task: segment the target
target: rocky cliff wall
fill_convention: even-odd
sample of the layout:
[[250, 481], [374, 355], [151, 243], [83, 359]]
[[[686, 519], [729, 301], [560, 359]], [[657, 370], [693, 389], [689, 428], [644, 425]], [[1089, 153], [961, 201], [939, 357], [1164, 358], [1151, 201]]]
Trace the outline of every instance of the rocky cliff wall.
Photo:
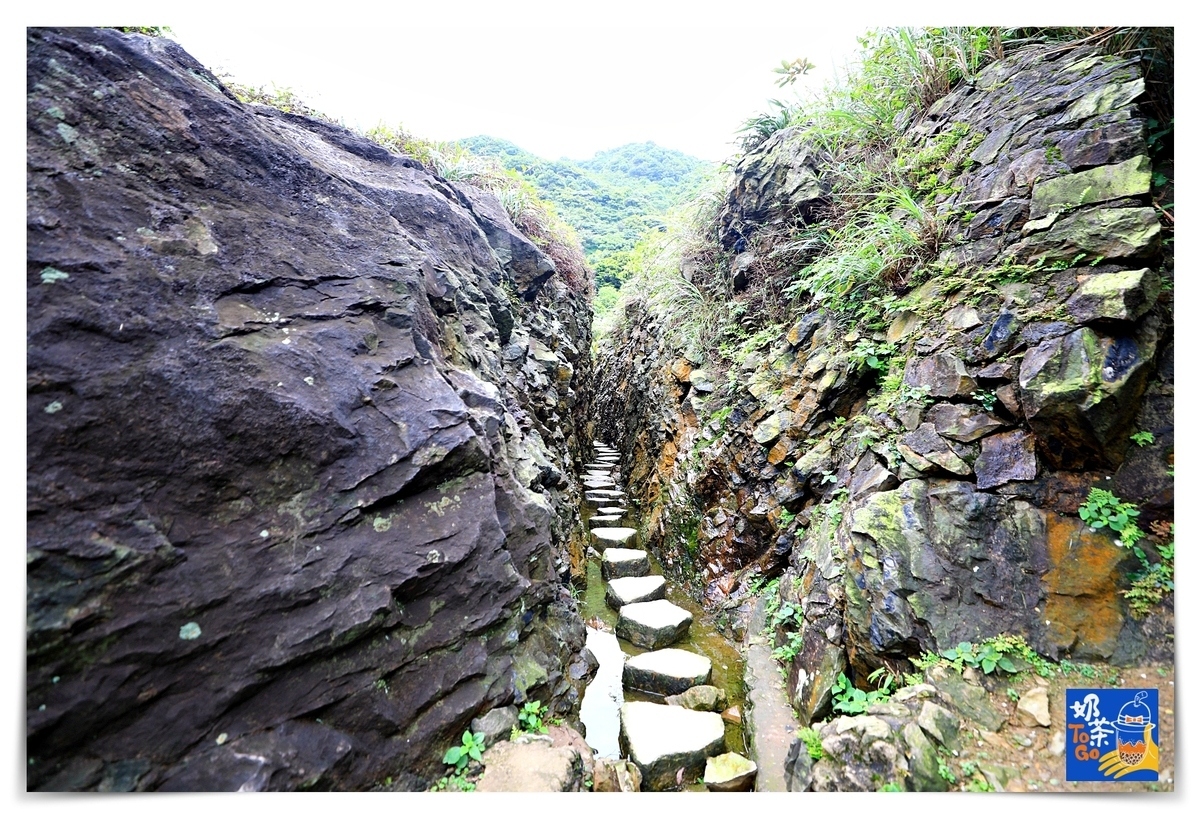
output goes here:
[[27, 770], [30, 789], [255, 789], [421, 787], [474, 715], [496, 705], [536, 698], [570, 711], [581, 692], [583, 627], [564, 585], [578, 493], [572, 478], [581, 450], [576, 421], [589, 415], [590, 306], [558, 280], [553, 263], [511, 223], [490, 193], [452, 183], [339, 127], [239, 102], [172, 41], [101, 30], [30, 30], [28, 34], [28, 453]]
[[[1023, 636], [1045, 656], [1125, 662], [1173, 654], [1170, 605], [1145, 620], [1133, 619], [1123, 593], [1137, 562], [1129, 550], [1082, 524], [1077, 512], [1090, 487], [1103, 487], [1141, 508], [1145, 530], [1173, 519], [1173, 271], [1152, 197], [1146, 118], [1137, 105], [1145, 87], [1136, 61], [1062, 48], [1024, 51], [949, 94], [907, 130], [915, 155], [929, 159], [921, 183], [943, 233], [934, 271], [920, 286], [900, 286], [876, 310], [885, 319], [874, 327], [809, 301], [773, 337], [746, 342], [734, 356], [673, 347], [666, 339], [670, 317], [636, 301], [600, 349], [597, 366], [597, 429], [626, 453], [625, 470], [654, 547], [716, 607], [738, 609], [747, 595], [747, 578], [779, 576], [782, 596], [802, 612], [802, 651], [789, 663], [789, 690], [804, 721], [828, 710], [830, 685], [844, 668], [860, 681], [881, 664], [899, 670], [915, 655], [1004, 633]], [[770, 286], [779, 292], [779, 263], [754, 252], [755, 233], [819, 219], [831, 189], [822, 154], [789, 128], [741, 160], [716, 230], [733, 259], [717, 275], [735, 307]], [[1135, 430], [1154, 434], [1145, 448], [1130, 441]]]

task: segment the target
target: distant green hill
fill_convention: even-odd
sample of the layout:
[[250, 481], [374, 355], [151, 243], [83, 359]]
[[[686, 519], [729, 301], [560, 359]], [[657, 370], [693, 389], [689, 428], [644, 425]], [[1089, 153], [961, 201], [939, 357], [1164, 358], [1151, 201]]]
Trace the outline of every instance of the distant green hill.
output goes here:
[[542, 159], [505, 140], [478, 135], [458, 142], [473, 154], [494, 157], [507, 168], [518, 172], [534, 183], [542, 195], [555, 206], [560, 216], [577, 231], [590, 266], [596, 271], [597, 290], [606, 286], [620, 289], [629, 253], [647, 230], [662, 227], [659, 219], [669, 208], [696, 194], [705, 178], [714, 170], [716, 165], [648, 142], [627, 145], [597, 153], [593, 158], [581, 161]]

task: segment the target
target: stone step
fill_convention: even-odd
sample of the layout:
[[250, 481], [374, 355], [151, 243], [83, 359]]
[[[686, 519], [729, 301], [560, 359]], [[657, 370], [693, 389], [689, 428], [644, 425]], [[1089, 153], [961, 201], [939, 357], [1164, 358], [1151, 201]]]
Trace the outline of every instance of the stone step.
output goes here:
[[589, 489], [594, 489], [617, 488], [616, 481], [611, 478], [605, 477], [600, 478], [586, 477], [582, 480], [583, 485]]
[[597, 514], [608, 515], [618, 515], [626, 513], [626, 508], [622, 506], [613, 505], [611, 506], [602, 506], [597, 509]]
[[609, 463], [592, 462], [585, 464], [584, 469], [589, 470], [603, 471], [607, 473], [611, 471], [611, 464]]
[[724, 724], [719, 714], [691, 711], [683, 708], [644, 702], [626, 702], [621, 709], [621, 742], [623, 750], [642, 772], [644, 791], [658, 791], [677, 787], [680, 781], [690, 782], [700, 775], [708, 758], [725, 751]]
[[605, 550], [602, 556], [601, 567], [601, 576], [606, 581], [628, 577], [639, 577], [647, 575], [650, 570], [650, 565], [647, 552], [643, 550], [611, 547]]
[[623, 515], [618, 514], [616, 515], [594, 515], [589, 520], [589, 527], [593, 528], [600, 527], [615, 527], [622, 519]]
[[623, 681], [626, 687], [663, 696], [678, 694], [698, 685], [706, 685], [711, 681], [712, 663], [710, 659], [694, 652], [673, 648], [667, 648], [641, 654], [627, 659], [624, 664]]
[[629, 604], [621, 607], [616, 628], [616, 635], [635, 645], [652, 650], [667, 647], [686, 635], [693, 620], [692, 614], [666, 599], [652, 601]]
[[609, 581], [606, 591], [606, 602], [610, 607], [619, 610], [625, 605], [656, 600], [664, 599], [666, 594], [666, 581], [661, 575], [619, 578]]
[[585, 492], [584, 499], [589, 502], [599, 505], [610, 505], [616, 502], [622, 502], [625, 496], [623, 492], [605, 489], [593, 489]]
[[622, 527], [600, 527], [591, 529], [592, 542], [597, 551], [603, 551], [609, 547], [629, 547], [636, 544], [637, 530], [632, 528]]

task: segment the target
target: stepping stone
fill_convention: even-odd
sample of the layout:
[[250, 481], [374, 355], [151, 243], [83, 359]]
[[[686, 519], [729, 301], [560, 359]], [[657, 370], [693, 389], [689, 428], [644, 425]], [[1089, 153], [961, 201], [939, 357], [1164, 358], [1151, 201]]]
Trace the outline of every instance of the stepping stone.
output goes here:
[[628, 577], [637, 577], [644, 576], [649, 573], [650, 567], [647, 552], [643, 550], [612, 547], [605, 550], [602, 557], [601, 566], [601, 576], [606, 581]]
[[593, 489], [585, 492], [584, 496], [585, 500], [599, 505], [604, 504], [610, 504], [621, 501], [625, 496], [623, 492], [604, 489]]
[[632, 528], [622, 527], [599, 527], [591, 530], [592, 539], [596, 549], [602, 551], [609, 547], [625, 547], [636, 544], [637, 530]]
[[591, 478], [585, 477], [582, 482], [586, 488], [593, 489], [601, 489], [605, 488], [616, 487], [616, 482], [612, 479], [607, 477], [599, 478]]
[[616, 635], [639, 647], [655, 650], [671, 645], [687, 634], [693, 619], [692, 615], [686, 610], [664, 599], [626, 605], [621, 608], [616, 628]]
[[720, 754], [725, 749], [724, 724], [719, 715], [646, 702], [626, 702], [621, 709], [621, 745], [631, 761], [642, 771], [644, 791], [660, 791], [678, 786], [678, 771], [682, 768], [682, 781], [691, 781], [702, 771], [709, 756]]
[[610, 581], [606, 590], [606, 601], [609, 606], [618, 610], [629, 604], [664, 599], [666, 592], [666, 583], [663, 577], [656, 575], [650, 576], [617, 578]]
[[611, 471], [611, 464], [608, 463], [592, 462], [584, 465], [585, 470], [603, 471], [607, 473]]
[[621, 515], [627, 511], [623, 506], [607, 506], [598, 508], [597, 513], [605, 515]]
[[705, 685], [711, 680], [712, 664], [708, 658], [686, 650], [667, 648], [641, 654], [630, 658], [624, 662], [623, 682], [626, 687], [661, 695], [679, 694], [696, 686]]
[[704, 783], [709, 792], [745, 792], [753, 790], [757, 773], [757, 765], [749, 759], [736, 753], [731, 752], [706, 759]]
[[590, 528], [603, 527], [613, 527], [621, 521], [623, 515], [593, 515], [589, 521]]

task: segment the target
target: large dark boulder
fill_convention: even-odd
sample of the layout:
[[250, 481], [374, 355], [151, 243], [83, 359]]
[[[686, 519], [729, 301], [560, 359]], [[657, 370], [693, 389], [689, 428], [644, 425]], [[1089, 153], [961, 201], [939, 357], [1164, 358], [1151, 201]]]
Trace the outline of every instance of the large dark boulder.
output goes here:
[[172, 41], [103, 30], [28, 31], [28, 370], [27, 769], [30, 789], [365, 788], [390, 778], [410, 787], [441, 771], [440, 757], [478, 714], [532, 697], [569, 709], [578, 694], [564, 670], [583, 644], [584, 628], [560, 582], [568, 531], [559, 514], [571, 504], [576, 412], [585, 412], [589, 307], [553, 275], [553, 264], [513, 227], [489, 193], [459, 188], [342, 128], [238, 101]]

